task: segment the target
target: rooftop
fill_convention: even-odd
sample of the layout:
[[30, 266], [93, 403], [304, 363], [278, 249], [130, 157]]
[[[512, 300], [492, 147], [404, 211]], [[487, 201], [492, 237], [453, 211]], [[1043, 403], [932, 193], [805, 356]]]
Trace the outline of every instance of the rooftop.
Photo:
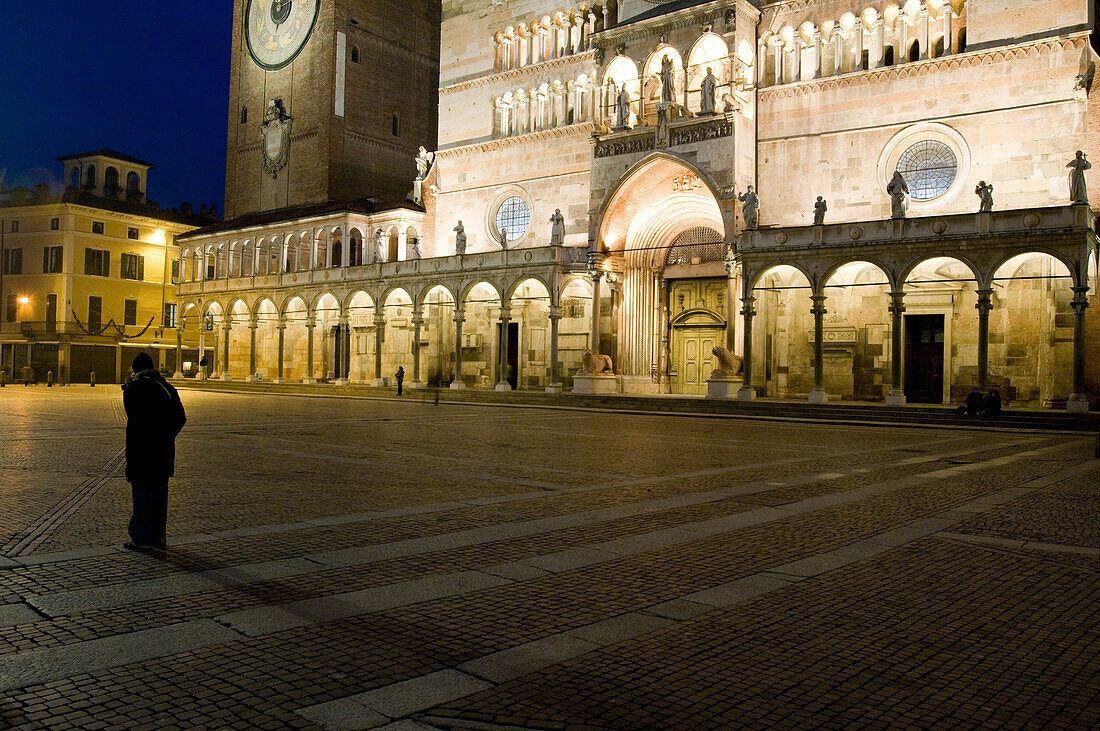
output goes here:
[[107, 148], [100, 150], [64, 156], [55, 159], [59, 162], [65, 162], [70, 160], [87, 158], [99, 156], [112, 158], [152, 169], [156, 167], [155, 165], [132, 156]]

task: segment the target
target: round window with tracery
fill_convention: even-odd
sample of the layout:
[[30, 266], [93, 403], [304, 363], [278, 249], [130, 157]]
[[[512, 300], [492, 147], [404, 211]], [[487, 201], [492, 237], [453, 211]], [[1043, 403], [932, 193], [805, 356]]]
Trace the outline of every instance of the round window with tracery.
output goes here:
[[945, 143], [935, 140], [924, 140], [909, 147], [903, 152], [898, 160], [897, 169], [903, 176], [909, 188], [911, 197], [916, 200], [923, 201], [931, 200], [944, 194], [950, 189], [958, 174], [958, 161], [954, 151]]
[[516, 241], [525, 234], [529, 226], [531, 216], [529, 206], [521, 197], [511, 196], [504, 201], [497, 210], [495, 220], [497, 232], [506, 231], [509, 242]]

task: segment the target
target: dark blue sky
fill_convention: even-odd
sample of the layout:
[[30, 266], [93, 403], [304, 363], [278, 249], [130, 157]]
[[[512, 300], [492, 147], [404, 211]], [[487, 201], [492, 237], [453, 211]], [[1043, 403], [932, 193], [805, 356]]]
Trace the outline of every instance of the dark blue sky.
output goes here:
[[155, 164], [149, 183], [149, 197], [167, 208], [184, 201], [214, 203], [222, 210], [232, 10], [232, 0], [36, 0], [28, 3], [4, 1], [0, 34], [0, 181], [7, 187], [60, 180], [61, 169], [54, 157], [110, 147]]

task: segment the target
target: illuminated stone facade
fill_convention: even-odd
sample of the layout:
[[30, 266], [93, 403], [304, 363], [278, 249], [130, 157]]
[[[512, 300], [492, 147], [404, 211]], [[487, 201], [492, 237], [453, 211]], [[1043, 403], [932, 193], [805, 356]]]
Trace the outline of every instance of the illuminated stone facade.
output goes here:
[[[586, 348], [612, 357], [616, 391], [707, 394], [717, 346], [747, 359], [724, 395], [929, 402], [956, 401], [972, 387], [997, 388], [1012, 401], [1083, 409], [1098, 371], [1086, 363], [1089, 302], [1095, 303], [1096, 243], [1089, 206], [1070, 206], [1067, 164], [1077, 150], [1096, 151], [1100, 119], [1092, 92], [1097, 55], [1089, 43], [1093, 20], [1086, 0], [910, 0], [904, 4], [833, 1], [585, 2], [454, 0], [441, 4], [437, 143], [414, 186], [415, 203], [364, 211], [365, 221], [299, 218], [188, 237], [195, 266], [181, 289], [184, 310], [216, 319], [230, 350], [218, 372], [228, 377], [274, 377], [379, 382], [400, 364], [415, 378], [470, 387], [570, 388]], [[420, 237], [415, 258], [405, 249], [334, 260], [328, 240], [353, 230], [369, 240], [377, 228]], [[888, 183], [896, 170], [907, 180], [903, 220], [893, 220]], [[284, 334], [273, 365], [246, 335], [250, 323], [267, 344]], [[263, 276], [234, 269], [234, 250], [253, 263], [273, 261]], [[293, 319], [299, 318], [307, 347], [299, 354], [286, 346]], [[977, 214], [981, 182], [993, 183], [994, 212]], [[827, 204], [824, 225], [812, 225], [817, 195]], [[551, 245], [555, 224], [564, 235]]]

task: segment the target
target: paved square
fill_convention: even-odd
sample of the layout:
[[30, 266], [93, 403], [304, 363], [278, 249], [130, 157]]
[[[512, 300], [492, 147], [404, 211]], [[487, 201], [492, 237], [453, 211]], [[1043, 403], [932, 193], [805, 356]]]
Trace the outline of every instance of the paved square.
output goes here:
[[0, 728], [694, 728], [781, 726], [1094, 726], [1100, 722], [1100, 467], [1089, 436], [1021, 432], [877, 427], [454, 404], [182, 391], [190, 419], [178, 442], [177, 477], [170, 486], [169, 551], [154, 556], [123, 551], [130, 493], [122, 475], [123, 417], [118, 387], [9, 388], [0, 391]]

